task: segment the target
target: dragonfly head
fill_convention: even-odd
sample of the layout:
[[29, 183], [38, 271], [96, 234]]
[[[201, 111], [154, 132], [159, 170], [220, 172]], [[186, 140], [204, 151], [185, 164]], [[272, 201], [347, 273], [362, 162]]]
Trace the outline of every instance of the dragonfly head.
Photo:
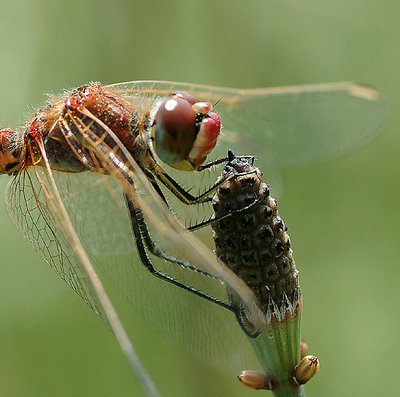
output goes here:
[[13, 130], [9, 129], [2, 129], [0, 132], [0, 174], [11, 174], [17, 171], [21, 168], [21, 160], [22, 146], [20, 142], [20, 138], [21, 134]]
[[169, 98], [163, 101], [160, 105], [155, 115], [152, 130], [152, 136], [154, 144], [154, 149], [159, 158], [172, 167], [181, 170], [190, 171], [194, 170], [204, 162], [208, 154], [212, 151], [216, 144], [221, 127], [219, 115], [213, 112], [212, 104], [205, 102], [200, 102], [193, 96], [186, 92], [178, 91], [171, 94]]

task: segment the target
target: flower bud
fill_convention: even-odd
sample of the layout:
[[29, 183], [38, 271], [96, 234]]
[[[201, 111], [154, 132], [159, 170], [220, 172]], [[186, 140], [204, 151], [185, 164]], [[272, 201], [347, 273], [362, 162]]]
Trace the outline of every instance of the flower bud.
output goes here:
[[295, 379], [298, 384], [304, 384], [310, 380], [313, 376], [317, 374], [320, 368], [320, 364], [318, 359], [316, 356], [308, 355], [301, 359], [300, 363], [295, 367], [294, 371], [295, 375]]
[[267, 375], [263, 373], [251, 370], [246, 370], [241, 372], [241, 373], [238, 377], [239, 381], [244, 385], [250, 388], [257, 390], [263, 389], [264, 390], [271, 390], [271, 382]]

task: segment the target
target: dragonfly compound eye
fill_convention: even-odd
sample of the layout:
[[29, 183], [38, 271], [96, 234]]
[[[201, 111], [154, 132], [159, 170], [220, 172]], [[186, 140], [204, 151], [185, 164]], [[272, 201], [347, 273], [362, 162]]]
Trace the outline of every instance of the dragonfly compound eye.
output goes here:
[[216, 145], [221, 128], [219, 115], [213, 112], [213, 106], [208, 102], [203, 102], [197, 101], [195, 97], [188, 93], [181, 91], [172, 93], [168, 100], [162, 102], [156, 113], [153, 126], [152, 133], [155, 151], [161, 160], [173, 167], [177, 169], [189, 171], [197, 169], [197, 167], [204, 163], [209, 153], [213, 150]]
[[196, 114], [191, 105], [187, 100], [180, 98], [169, 98], [160, 105], [155, 117], [155, 125], [153, 130], [153, 134], [156, 153], [162, 161], [174, 167], [178, 163], [187, 158], [196, 138]]

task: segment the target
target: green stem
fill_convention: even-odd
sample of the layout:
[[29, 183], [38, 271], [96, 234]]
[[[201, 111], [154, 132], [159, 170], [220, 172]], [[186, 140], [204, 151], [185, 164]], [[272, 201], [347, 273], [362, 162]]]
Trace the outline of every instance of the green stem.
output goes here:
[[261, 331], [260, 335], [255, 338], [250, 340], [266, 375], [270, 378], [272, 385], [274, 397], [306, 397], [304, 387], [297, 385], [293, 378], [294, 367], [300, 362], [300, 332], [301, 308], [293, 315], [280, 320], [275, 319]]
[[276, 397], [306, 397], [305, 391], [303, 386], [298, 387], [294, 388], [292, 385], [287, 382], [282, 384], [281, 384], [279, 388], [273, 391], [273, 396]]

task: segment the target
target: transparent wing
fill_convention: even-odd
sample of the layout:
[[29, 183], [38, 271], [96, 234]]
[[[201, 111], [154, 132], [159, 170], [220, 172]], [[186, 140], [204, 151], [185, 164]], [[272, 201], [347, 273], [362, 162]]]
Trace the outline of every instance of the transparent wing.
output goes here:
[[[54, 216], [48, 207], [46, 198], [41, 185], [32, 169], [30, 172], [24, 170], [14, 177], [8, 185], [6, 195], [6, 200], [8, 212], [18, 230], [33, 246], [35, 250], [41, 254], [44, 259], [59, 275], [83, 300], [87, 305], [93, 309], [96, 314], [100, 315], [101, 311], [99, 307], [92, 288], [87, 282], [81, 267], [74, 260], [71, 252], [64, 239], [63, 234], [58, 233], [58, 229], [55, 227]], [[36, 169], [42, 176], [44, 179], [44, 174], [42, 169]]]
[[[56, 174], [57, 184], [65, 200], [67, 210], [90, 258], [114, 302], [119, 307], [124, 308], [127, 301], [126, 318], [138, 324], [144, 319], [175, 343], [184, 345], [199, 358], [205, 360], [217, 368], [236, 373], [243, 368], [258, 368], [257, 361], [245, 336], [239, 326], [233, 313], [153, 276], [145, 268], [138, 255], [122, 190], [112, 178], [89, 173], [76, 176]], [[158, 270], [211, 295], [226, 300], [225, 291], [220, 284], [152, 256], [152, 263]], [[161, 227], [146, 219], [153, 241], [168, 254], [189, 261], [196, 257], [199, 247], [191, 244], [171, 244], [170, 239], [177, 231], [166, 221]], [[146, 203], [151, 206], [152, 215], [161, 221], [166, 217], [148, 199]], [[142, 199], [146, 199], [146, 193], [141, 189]], [[201, 267], [200, 262], [190, 262]], [[209, 255], [214, 255], [210, 250]]]
[[[93, 207], [99, 211], [98, 215], [85, 213], [85, 219], [98, 220], [98, 226], [85, 222], [85, 230], [77, 224], [77, 231], [86, 248], [103, 275], [107, 268], [106, 276], [116, 285], [119, 292], [123, 291], [130, 304], [151, 319], [170, 334], [195, 350], [202, 356], [206, 356], [219, 367], [241, 369], [244, 357], [251, 357], [254, 365], [254, 355], [247, 344], [246, 339], [233, 314], [226, 311], [187, 292], [154, 277], [145, 270], [138, 256], [129, 222], [126, 205], [122, 198], [124, 192], [144, 213], [149, 230], [155, 244], [166, 253], [201, 269], [216, 275], [224, 281], [223, 285], [218, 281], [168, 262], [152, 257], [154, 266], [163, 273], [190, 286], [222, 300], [226, 299], [226, 288], [234, 290], [241, 299], [248, 311], [251, 321], [255, 324], [263, 320], [254, 296], [245, 284], [224, 265], [216, 260], [210, 243], [206, 244], [183, 228], [167, 208], [134, 160], [119, 142], [115, 134], [87, 111], [82, 113], [95, 124], [88, 129], [88, 124], [81, 132], [87, 139], [101, 162], [112, 178], [101, 176], [101, 182], [89, 183], [85, 182], [86, 189], [78, 188], [77, 192], [85, 191], [95, 196], [90, 202], [94, 202], [103, 196], [102, 203], [109, 203]], [[108, 148], [98, 146], [97, 140], [90, 138], [90, 131], [94, 132], [102, 126], [108, 134]], [[119, 230], [110, 240], [110, 230], [114, 231], [114, 227], [104, 228], [106, 219], [113, 219]], [[124, 156], [131, 172], [115, 160], [115, 156], [120, 158]], [[210, 323], [215, 336], [206, 340], [204, 336], [210, 329]], [[106, 208], [111, 204], [116, 207], [107, 215]], [[96, 230], [95, 236], [96, 242], [90, 239], [91, 230]], [[98, 238], [103, 226], [105, 239]], [[98, 178], [98, 175], [90, 174], [90, 178]], [[114, 214], [124, 217], [116, 220]], [[237, 350], [238, 342], [243, 347]], [[71, 183], [67, 191], [71, 193]], [[73, 205], [68, 212], [73, 213]], [[208, 240], [212, 233], [208, 230]], [[59, 186], [59, 191], [66, 191]], [[95, 185], [101, 190], [96, 191]], [[79, 179], [74, 178], [74, 184]]]
[[345, 153], [363, 145], [381, 131], [387, 117], [387, 111], [383, 100], [376, 91], [368, 87], [351, 83], [338, 83], [259, 89], [235, 89], [170, 82], [154, 81], [139, 81], [109, 85], [109, 89], [132, 100], [140, 96], [148, 96], [167, 95], [170, 91], [184, 90], [195, 94], [197, 98], [216, 104], [214, 109], [220, 114], [223, 127], [223, 135], [213, 156], [225, 155], [228, 148], [243, 154], [253, 154], [258, 156], [260, 169], [266, 170], [265, 166], [273, 164], [284, 166], [307, 163], [331, 158]]
[[[53, 172], [57, 192], [61, 195], [63, 204], [73, 225], [74, 230], [82, 243], [82, 248], [89, 257], [114, 304], [117, 308], [124, 307], [124, 301], [128, 302], [128, 316], [134, 316], [136, 324], [141, 316], [150, 319], [155, 326], [174, 339], [188, 346], [201, 358], [205, 358], [218, 368], [239, 370], [249, 365], [256, 366], [256, 360], [233, 314], [198, 297], [156, 278], [149, 273], [141, 262], [136, 250], [135, 240], [131, 229], [129, 215], [123, 194], [128, 194], [133, 198], [138, 191], [141, 198], [135, 198], [135, 202], [145, 213], [151, 235], [156, 243], [169, 254], [202, 267], [201, 257], [207, 256], [215, 260], [214, 254], [195, 238], [185, 238], [178, 224], [174, 225], [170, 215], [165, 213], [165, 208], [157, 202], [143, 174], [135, 175], [135, 186], [122, 184], [119, 171], [109, 164], [109, 176], [87, 172], [73, 174], [58, 172]], [[17, 227], [58, 274], [99, 314], [104, 315], [92, 286], [85, 276], [80, 262], [71, 246], [71, 241], [62, 218], [54, 207], [52, 195], [56, 195], [47, 171], [37, 166], [33, 166], [28, 170], [22, 171], [12, 182], [8, 191], [9, 212]], [[221, 283], [153, 257], [154, 266], [165, 273], [211, 295], [226, 299], [225, 290]], [[99, 157], [107, 161], [107, 154], [98, 152]], [[212, 337], [205, 338], [212, 328]], [[172, 240], [175, 244], [163, 244]]]

